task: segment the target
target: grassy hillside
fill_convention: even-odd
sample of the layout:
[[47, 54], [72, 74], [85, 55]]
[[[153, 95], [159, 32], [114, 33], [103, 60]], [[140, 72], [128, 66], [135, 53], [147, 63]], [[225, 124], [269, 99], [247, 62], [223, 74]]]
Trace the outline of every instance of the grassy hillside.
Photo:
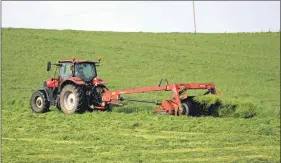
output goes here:
[[[2, 162], [190, 162], [263, 162], [280, 162], [280, 33], [251, 33], [229, 34], [188, 34], [172, 33], [166, 34], [69, 31], [14, 29], [2, 29]], [[74, 56], [79, 59], [95, 60], [99, 56], [103, 56], [102, 64], [98, 69], [98, 76], [104, 79], [108, 84], [108, 88], [112, 90], [157, 85], [161, 78], [167, 78], [170, 83], [207, 82], [214, 82], [218, 90], [222, 91], [221, 99], [242, 100], [249, 101], [255, 105], [258, 113], [256, 117], [248, 119], [239, 118], [185, 117], [159, 116], [151, 113], [157, 106], [149, 104], [129, 103], [123, 108], [114, 108], [113, 113], [103, 113], [95, 112], [69, 116], [65, 115], [52, 106], [51, 111], [45, 114], [38, 114], [32, 113], [29, 107], [29, 99], [33, 91], [41, 87], [44, 80], [54, 75], [54, 71], [46, 73], [46, 65], [47, 61], [55, 62], [62, 59], [69, 59]], [[166, 99], [171, 96], [171, 92], [155, 92], [144, 94], [136, 94], [124, 97], [143, 99]], [[191, 93], [203, 93], [198, 90]]]

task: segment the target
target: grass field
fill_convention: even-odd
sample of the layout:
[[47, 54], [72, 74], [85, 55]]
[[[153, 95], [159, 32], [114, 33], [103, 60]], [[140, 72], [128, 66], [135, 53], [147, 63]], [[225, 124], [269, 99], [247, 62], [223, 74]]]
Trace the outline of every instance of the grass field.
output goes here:
[[[275, 162], [280, 162], [280, 33], [250, 33], [228, 34], [191, 34], [171, 33], [167, 34], [141, 33], [128, 33], [42, 30], [20, 29], [10, 29], [4, 28], [2, 32], [2, 139], [1, 159], [3, 163], [22, 162], [157, 162]], [[98, 76], [106, 81], [110, 90], [157, 85], [161, 78], [167, 78], [169, 83], [214, 82], [218, 90], [222, 91], [221, 98], [240, 101], [244, 100], [253, 103], [258, 114], [254, 118], [214, 117], [183, 117], [163, 116], [152, 114], [155, 105], [139, 103], [128, 103], [124, 108], [114, 108], [113, 112], [98, 112], [70, 115], [65, 115], [54, 107], [46, 114], [34, 114], [29, 107], [29, 99], [33, 91], [41, 87], [44, 80], [54, 75], [54, 71], [46, 72], [46, 65], [47, 61], [55, 62], [62, 59], [69, 59], [73, 56], [79, 59], [96, 60], [98, 56], [104, 56], [101, 65], [98, 69]], [[144, 94], [136, 94], [123, 97], [157, 100], [170, 98], [171, 92], [155, 92]]]

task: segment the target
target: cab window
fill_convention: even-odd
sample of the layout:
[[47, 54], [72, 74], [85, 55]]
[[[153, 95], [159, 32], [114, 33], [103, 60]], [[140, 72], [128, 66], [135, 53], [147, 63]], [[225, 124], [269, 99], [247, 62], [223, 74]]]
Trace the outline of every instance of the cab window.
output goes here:
[[66, 80], [64, 79], [68, 78], [72, 76], [71, 66], [71, 63], [63, 63], [60, 69], [60, 75], [63, 80]]

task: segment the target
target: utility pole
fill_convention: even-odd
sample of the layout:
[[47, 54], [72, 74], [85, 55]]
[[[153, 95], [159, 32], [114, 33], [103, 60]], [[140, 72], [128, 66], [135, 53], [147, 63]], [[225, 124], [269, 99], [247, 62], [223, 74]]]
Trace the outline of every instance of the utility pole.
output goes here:
[[192, 1], [193, 3], [193, 12], [194, 26], [194, 31], [196, 35], [196, 25], [195, 12], [195, 6], [194, 1]]

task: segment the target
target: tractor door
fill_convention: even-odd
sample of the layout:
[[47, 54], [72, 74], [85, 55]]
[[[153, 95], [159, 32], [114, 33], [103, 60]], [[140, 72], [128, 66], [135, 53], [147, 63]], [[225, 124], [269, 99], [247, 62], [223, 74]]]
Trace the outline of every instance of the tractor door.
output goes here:
[[61, 80], [62, 81], [68, 78], [72, 77], [72, 72], [71, 67], [72, 63], [62, 63], [62, 66], [60, 67], [60, 71], [59, 75]]

